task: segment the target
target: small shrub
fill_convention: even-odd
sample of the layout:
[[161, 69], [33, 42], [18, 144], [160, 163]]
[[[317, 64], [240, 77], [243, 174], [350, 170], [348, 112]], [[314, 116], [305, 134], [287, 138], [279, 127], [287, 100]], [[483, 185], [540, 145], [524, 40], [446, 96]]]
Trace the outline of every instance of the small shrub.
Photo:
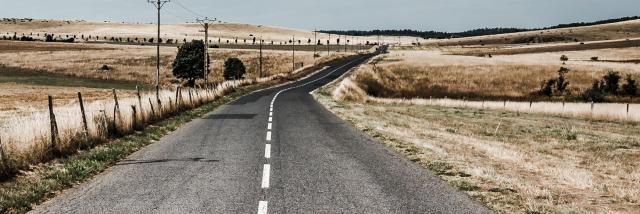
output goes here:
[[598, 61], [599, 59], [599, 57], [591, 57], [591, 60], [594, 61]]
[[112, 68], [105, 64], [106, 65], [102, 65], [99, 69], [101, 71], [108, 71], [112, 69]]
[[563, 64], [567, 64], [565, 63], [569, 60], [568, 56], [564, 55], [563, 54], [560, 58], [560, 62], [561, 60]]
[[539, 92], [540, 95], [545, 96], [551, 97], [553, 94], [553, 86], [556, 85], [556, 81], [555, 79], [552, 79], [544, 81]]
[[591, 88], [585, 91], [582, 95], [583, 100], [586, 101], [599, 102], [603, 102], [605, 97], [603, 92], [602, 85], [603, 83], [596, 81], [595, 80]]
[[603, 92], [611, 94], [616, 95], [618, 94], [619, 84], [621, 77], [619, 73], [618, 72], [610, 71], [603, 78], [604, 83], [604, 87], [602, 89]]
[[626, 80], [625, 78], [626, 82], [623, 86], [622, 84], [622, 92], [626, 95], [632, 97], [637, 95], [638, 88], [637, 83], [637, 81], [632, 78], [631, 75], [627, 75]]
[[246, 67], [245, 67], [243, 62], [239, 59], [234, 57], [235, 58], [230, 58], [225, 62], [224, 67], [224, 72], [223, 77], [224, 75], [225, 80], [236, 80], [243, 79], [246, 72]]
[[558, 78], [556, 82], [556, 89], [560, 95], [563, 95], [569, 84], [570, 83], [566, 80], [565, 75], [571, 70], [567, 69], [569, 68], [561, 67], [558, 72]]

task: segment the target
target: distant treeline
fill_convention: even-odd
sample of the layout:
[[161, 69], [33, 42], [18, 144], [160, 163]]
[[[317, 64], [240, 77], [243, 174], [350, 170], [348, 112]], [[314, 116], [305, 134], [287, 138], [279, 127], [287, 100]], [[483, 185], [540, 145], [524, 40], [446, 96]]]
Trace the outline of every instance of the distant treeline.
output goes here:
[[420, 31], [407, 29], [403, 30], [373, 30], [369, 31], [353, 30], [344, 31], [336, 30], [322, 30], [318, 32], [344, 35], [359, 36], [375, 36], [379, 35], [388, 36], [403, 36], [420, 37], [425, 39], [432, 38], [438, 39], [468, 37], [490, 35], [521, 32], [564, 28], [588, 26], [612, 23], [633, 20], [640, 19], [640, 16], [633, 16], [631, 17], [626, 17], [590, 22], [579, 22], [567, 24], [561, 24], [554, 26], [543, 28], [535, 28], [531, 29], [523, 28], [487, 28], [477, 29], [461, 32], [454, 33], [433, 31]]

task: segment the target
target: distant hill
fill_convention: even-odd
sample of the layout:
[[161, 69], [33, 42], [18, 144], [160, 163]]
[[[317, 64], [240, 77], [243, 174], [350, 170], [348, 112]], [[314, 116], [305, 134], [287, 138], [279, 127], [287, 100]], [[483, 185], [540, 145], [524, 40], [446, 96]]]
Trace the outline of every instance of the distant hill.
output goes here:
[[561, 24], [554, 26], [542, 28], [527, 29], [525, 28], [484, 28], [452, 33], [447, 32], [429, 31], [420, 31], [407, 29], [403, 30], [376, 30], [366, 31], [350, 30], [346, 31], [332, 30], [323, 30], [318, 32], [326, 33], [359, 36], [375, 36], [379, 35], [388, 36], [405, 36], [418, 37], [426, 39], [435, 39], [458, 38], [492, 35], [511, 33], [545, 30], [578, 27], [590, 26], [621, 22], [640, 19], [640, 16], [634, 16], [630, 17], [626, 17], [590, 22], [579, 22], [567, 24]]

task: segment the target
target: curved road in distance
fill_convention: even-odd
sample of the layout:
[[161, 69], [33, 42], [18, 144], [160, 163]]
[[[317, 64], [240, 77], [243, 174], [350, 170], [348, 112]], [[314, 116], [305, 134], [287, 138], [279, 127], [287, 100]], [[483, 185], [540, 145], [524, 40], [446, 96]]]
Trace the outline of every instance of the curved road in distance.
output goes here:
[[465, 194], [454, 189], [427, 170], [415, 164], [342, 121], [314, 100], [309, 92], [337, 78], [374, 55], [361, 55], [353, 59], [322, 70], [310, 77], [291, 84], [252, 93], [241, 98], [185, 125], [157, 142], [145, 148], [88, 182], [70, 190], [35, 208], [34, 213], [260, 213], [492, 213], [488, 208], [472, 200]]

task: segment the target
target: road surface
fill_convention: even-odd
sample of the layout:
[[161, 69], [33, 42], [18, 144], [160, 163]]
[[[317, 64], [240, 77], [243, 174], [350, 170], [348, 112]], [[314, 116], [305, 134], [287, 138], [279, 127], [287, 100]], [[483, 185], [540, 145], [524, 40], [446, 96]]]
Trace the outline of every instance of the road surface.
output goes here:
[[488, 209], [462, 193], [450, 187], [436, 176], [353, 128], [335, 116], [314, 100], [310, 92], [338, 77], [351, 68], [368, 59], [372, 55], [364, 55], [344, 63], [327, 68], [306, 79], [287, 85], [252, 93], [185, 125], [156, 143], [145, 148], [88, 182], [68, 191], [36, 208], [32, 213], [491, 213]]

